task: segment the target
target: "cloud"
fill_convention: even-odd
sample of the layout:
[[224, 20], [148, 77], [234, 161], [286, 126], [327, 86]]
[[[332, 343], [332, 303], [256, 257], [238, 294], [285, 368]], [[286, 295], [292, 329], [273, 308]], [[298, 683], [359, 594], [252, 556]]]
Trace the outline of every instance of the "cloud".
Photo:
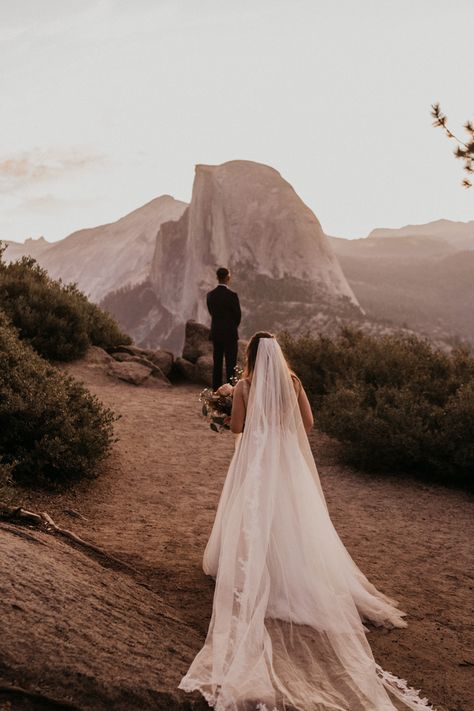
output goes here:
[[4, 191], [14, 191], [20, 188], [28, 187], [52, 179], [83, 170], [104, 162], [106, 156], [99, 154], [87, 153], [78, 149], [73, 149], [66, 151], [42, 151], [35, 149], [32, 150], [0, 158], [0, 189]]

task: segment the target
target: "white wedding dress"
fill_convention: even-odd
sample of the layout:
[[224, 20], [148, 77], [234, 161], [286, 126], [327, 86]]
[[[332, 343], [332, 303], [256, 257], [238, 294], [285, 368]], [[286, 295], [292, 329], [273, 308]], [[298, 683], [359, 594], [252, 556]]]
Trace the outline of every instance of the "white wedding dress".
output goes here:
[[363, 620], [390, 627], [406, 627], [396, 602], [378, 591], [356, 566], [340, 539], [330, 519], [318, 475], [300, 413], [294, 386], [278, 342], [272, 338], [260, 339], [247, 409], [245, 428], [230, 465], [210, 538], [204, 556], [204, 572], [216, 578], [212, 617], [205, 642], [179, 686], [186, 691], [199, 690], [211, 707], [221, 711], [391, 711], [399, 709], [426, 710], [429, 703], [403, 681], [377, 665], [367, 642]]

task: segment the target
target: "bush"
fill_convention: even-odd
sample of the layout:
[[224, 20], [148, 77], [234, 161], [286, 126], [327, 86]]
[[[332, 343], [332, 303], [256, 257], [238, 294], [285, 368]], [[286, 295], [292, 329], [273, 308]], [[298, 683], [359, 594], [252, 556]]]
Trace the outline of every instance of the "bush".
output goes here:
[[108, 313], [92, 302], [79, 290], [74, 283], [65, 287], [66, 292], [74, 299], [76, 306], [82, 313], [86, 328], [90, 344], [106, 349], [112, 348], [118, 345], [124, 345], [131, 344], [132, 340], [129, 336], [122, 332], [114, 318]]
[[27, 340], [40, 355], [52, 361], [68, 361], [81, 357], [91, 344], [106, 348], [112, 347], [121, 343], [131, 343], [131, 339], [122, 333], [112, 317], [102, 311], [73, 285], [65, 285], [50, 278], [45, 271], [29, 256], [8, 264], [1, 260], [2, 249], [0, 247], [0, 305], [18, 331], [20, 338]]
[[375, 338], [346, 328], [337, 339], [307, 336], [297, 339], [284, 335], [282, 344], [293, 367], [304, 382], [320, 428], [341, 441], [348, 460], [365, 469], [376, 469], [397, 472], [404, 471], [456, 484], [473, 486], [474, 455], [474, 359], [468, 352], [458, 349], [449, 354], [439, 351], [427, 342], [414, 336], [394, 335]]
[[113, 423], [116, 417], [107, 409], [77, 381], [63, 374], [44, 360], [26, 343], [20, 340], [4, 314], [0, 310], [0, 460], [2, 477], [11, 474], [15, 481], [41, 485], [48, 483], [63, 484], [69, 480], [91, 474], [96, 464], [108, 454], [113, 440]]

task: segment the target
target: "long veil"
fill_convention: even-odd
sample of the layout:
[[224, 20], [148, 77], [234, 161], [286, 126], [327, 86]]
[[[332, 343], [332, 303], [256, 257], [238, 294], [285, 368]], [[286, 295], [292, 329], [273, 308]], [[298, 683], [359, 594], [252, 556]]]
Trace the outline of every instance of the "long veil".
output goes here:
[[203, 563], [205, 572], [216, 577], [213, 610], [206, 641], [179, 686], [188, 692], [197, 689], [217, 711], [392, 711], [400, 707], [415, 710], [432, 708], [414, 689], [376, 664], [367, 641], [363, 619], [385, 626], [407, 626], [396, 602], [379, 592], [359, 570], [342, 543], [330, 519], [315, 464], [302, 421], [293, 382], [277, 340], [263, 337], [259, 342], [244, 430], [229, 469]]

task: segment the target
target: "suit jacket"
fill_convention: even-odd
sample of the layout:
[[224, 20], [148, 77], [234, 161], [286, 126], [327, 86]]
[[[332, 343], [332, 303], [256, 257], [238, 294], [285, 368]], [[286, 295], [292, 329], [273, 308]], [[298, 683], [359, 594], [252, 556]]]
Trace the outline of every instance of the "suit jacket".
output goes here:
[[211, 318], [211, 323], [210, 340], [225, 341], [234, 340], [238, 340], [238, 329], [241, 319], [241, 312], [239, 298], [236, 292], [223, 285], [219, 285], [207, 294], [207, 305]]

